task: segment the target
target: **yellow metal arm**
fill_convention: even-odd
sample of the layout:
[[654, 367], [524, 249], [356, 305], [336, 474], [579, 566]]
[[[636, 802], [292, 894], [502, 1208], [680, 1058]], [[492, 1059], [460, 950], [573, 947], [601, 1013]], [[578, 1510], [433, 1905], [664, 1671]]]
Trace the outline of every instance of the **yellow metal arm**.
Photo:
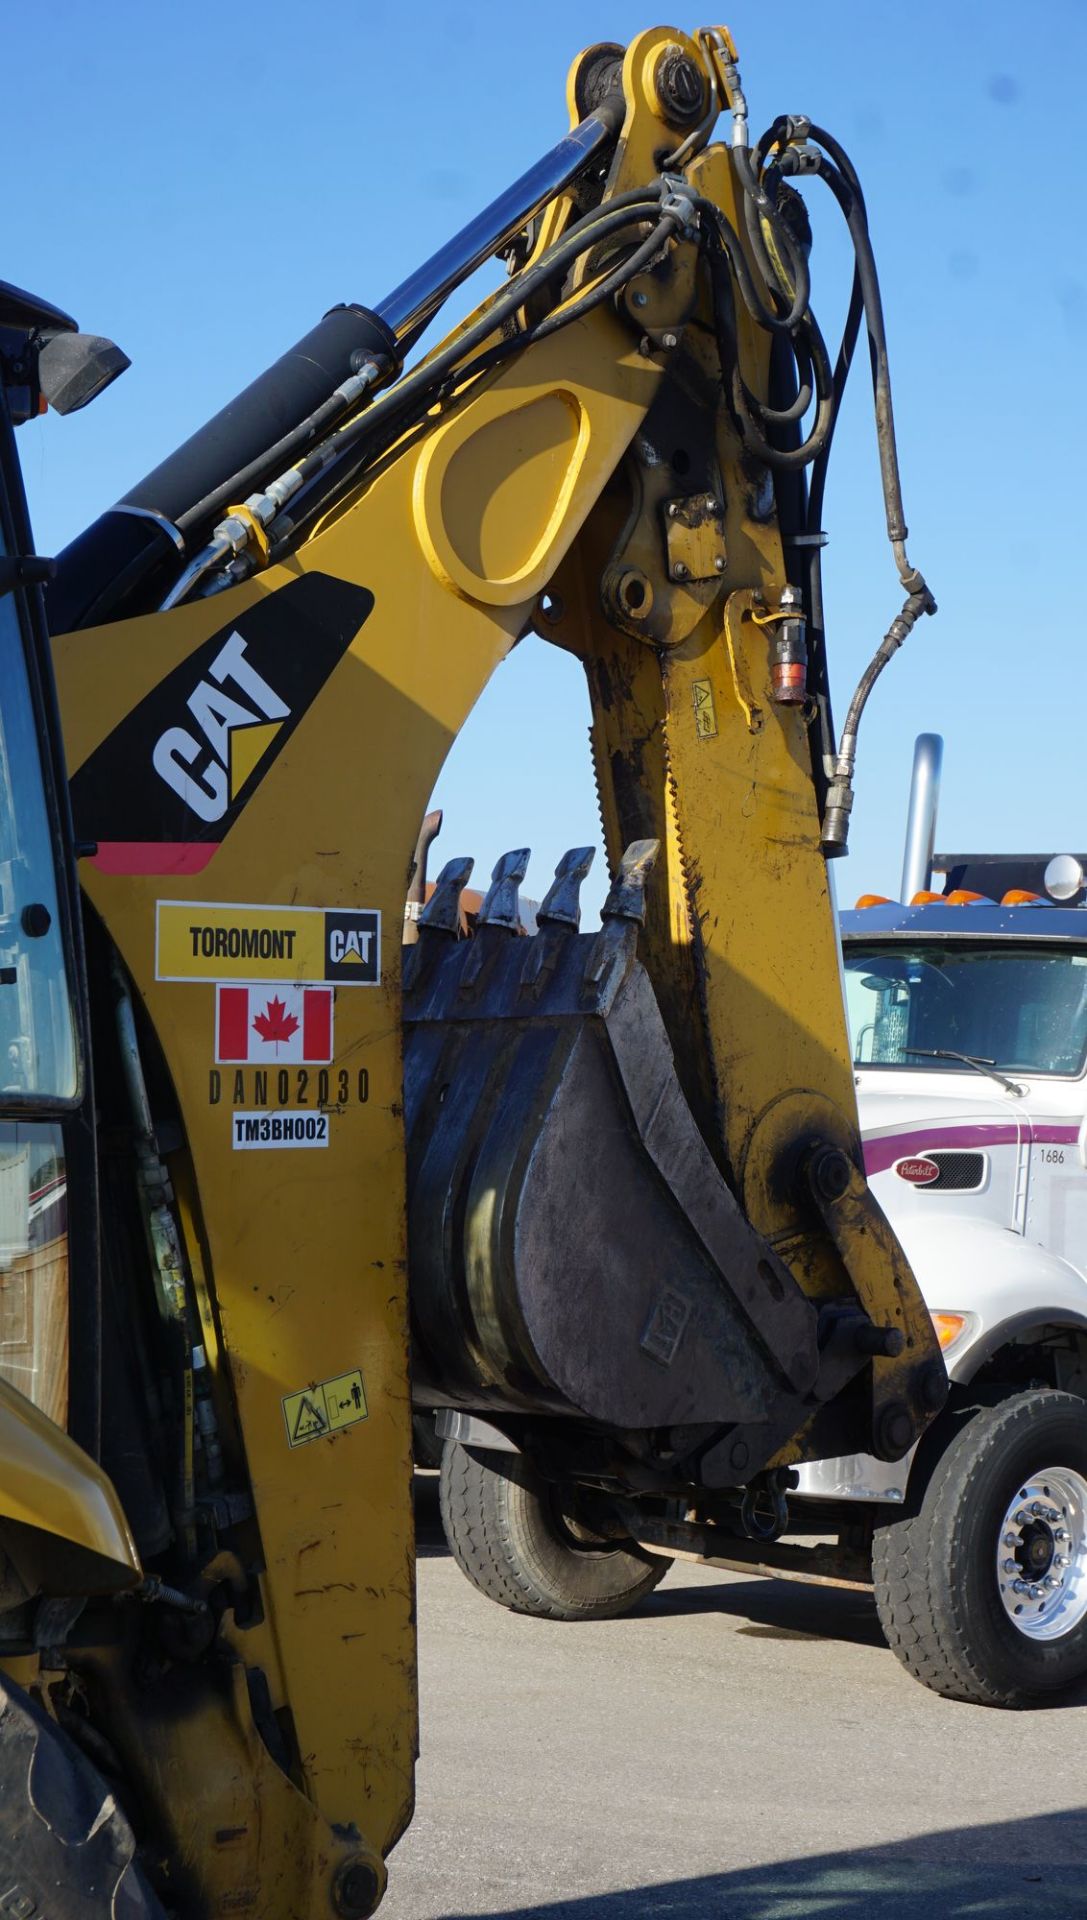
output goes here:
[[[857, 1123], [820, 824], [814, 708], [775, 697], [776, 613], [788, 582], [773, 481], [744, 443], [737, 404], [771, 403], [770, 339], [736, 298], [734, 364], [727, 365], [695, 222], [722, 216], [768, 309], [781, 310], [745, 229], [734, 157], [705, 143], [716, 104], [742, 105], [730, 42], [661, 28], [637, 36], [621, 59], [622, 125], [596, 198], [604, 208], [648, 184], [677, 207], [665, 240], [607, 299], [591, 296], [645, 232], [611, 234], [497, 332], [492, 301], [452, 336], [449, 380], [414, 419], [380, 397], [339, 425], [387, 420], [387, 443], [329, 496], [297, 488], [295, 534], [248, 503], [226, 548], [185, 586], [238, 585], [58, 638], [56, 661], [78, 834], [99, 846], [84, 870], [87, 897], [133, 983], [183, 1124], [173, 1184], [217, 1407], [254, 1507], [238, 1538], [260, 1605], [224, 1605], [219, 1670], [195, 1663], [188, 1705], [131, 1696], [123, 1655], [88, 1651], [84, 1664], [118, 1748], [134, 1768], [153, 1742], [161, 1775], [148, 1798], [179, 1872], [214, 1912], [254, 1903], [267, 1915], [361, 1913], [342, 1888], [383, 1885], [381, 1860], [410, 1817], [416, 1740], [400, 935], [410, 854], [445, 757], [492, 672], [530, 630], [583, 659], [592, 703], [594, 755], [611, 867], [631, 840], [660, 840], [641, 953], [701, 1139], [744, 1214], [811, 1301], [860, 1297], [869, 1316], [908, 1335], [908, 1361], [885, 1356], [872, 1367], [872, 1404], [903, 1403], [916, 1430], [926, 1417], [917, 1381], [936, 1349], [906, 1263], [868, 1254], [862, 1288], [804, 1184], [809, 1152], [829, 1142], [859, 1166]], [[549, 199], [525, 247], [530, 266], [567, 235], [590, 193], [583, 180]], [[566, 308], [577, 316], [502, 358], [502, 343]], [[585, 120], [582, 61], [574, 68], [572, 120]], [[209, 1593], [232, 1590], [219, 1562], [203, 1578]], [[851, 1221], [874, 1207], [858, 1176]], [[777, 1457], [793, 1458], [805, 1442], [790, 1431]]]

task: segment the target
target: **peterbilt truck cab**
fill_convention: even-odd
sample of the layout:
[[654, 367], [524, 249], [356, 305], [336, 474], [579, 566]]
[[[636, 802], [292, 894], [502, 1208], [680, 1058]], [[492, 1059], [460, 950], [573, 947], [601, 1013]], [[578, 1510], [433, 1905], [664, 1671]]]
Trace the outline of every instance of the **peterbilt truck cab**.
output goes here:
[[[1087, 1201], [1087, 911], [1082, 903], [1084, 863], [1073, 855], [1052, 860], [944, 859], [945, 893], [921, 889], [907, 905], [868, 895], [840, 917], [845, 983], [867, 1178], [907, 1252], [934, 1320], [953, 1387], [948, 1409], [919, 1448], [894, 1465], [855, 1455], [803, 1465], [791, 1507], [791, 1525], [852, 1516], [872, 1537], [875, 1596], [889, 1641], [911, 1672], [941, 1692], [993, 1704], [1017, 1705], [1087, 1671]], [[997, 900], [980, 889], [1012, 880]]]

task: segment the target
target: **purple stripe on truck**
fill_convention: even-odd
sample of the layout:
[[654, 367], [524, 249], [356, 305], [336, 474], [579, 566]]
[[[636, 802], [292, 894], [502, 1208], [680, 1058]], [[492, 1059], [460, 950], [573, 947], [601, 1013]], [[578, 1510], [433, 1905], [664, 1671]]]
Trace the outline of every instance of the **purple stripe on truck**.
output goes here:
[[983, 1149], [1017, 1143], [1024, 1136], [1038, 1143], [1072, 1144], [1078, 1140], [1080, 1128], [1075, 1125], [1051, 1123], [1032, 1123], [1025, 1117], [1019, 1126], [1006, 1123], [979, 1124], [952, 1129], [940, 1127], [866, 1138], [863, 1143], [865, 1170], [869, 1176], [885, 1171], [901, 1159], [925, 1154], [935, 1149]]

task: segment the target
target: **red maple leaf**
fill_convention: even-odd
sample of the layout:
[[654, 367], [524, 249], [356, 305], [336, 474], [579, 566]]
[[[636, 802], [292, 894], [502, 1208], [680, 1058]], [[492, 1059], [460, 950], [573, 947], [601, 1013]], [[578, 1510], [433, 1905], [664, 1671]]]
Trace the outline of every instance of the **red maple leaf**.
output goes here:
[[257, 1014], [252, 1024], [255, 1030], [265, 1042], [276, 1044], [289, 1039], [297, 1029], [299, 1023], [295, 1016], [287, 1012], [285, 1003], [280, 997], [271, 997], [264, 1012]]

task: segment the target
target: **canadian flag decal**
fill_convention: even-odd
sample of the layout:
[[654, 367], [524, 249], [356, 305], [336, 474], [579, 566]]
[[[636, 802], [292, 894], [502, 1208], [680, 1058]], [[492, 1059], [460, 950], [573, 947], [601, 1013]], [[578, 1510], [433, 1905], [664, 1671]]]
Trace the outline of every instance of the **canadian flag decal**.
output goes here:
[[217, 986], [215, 1061], [221, 1064], [250, 1063], [262, 1064], [329, 1063], [332, 1059], [332, 988], [285, 984], [270, 986]]

